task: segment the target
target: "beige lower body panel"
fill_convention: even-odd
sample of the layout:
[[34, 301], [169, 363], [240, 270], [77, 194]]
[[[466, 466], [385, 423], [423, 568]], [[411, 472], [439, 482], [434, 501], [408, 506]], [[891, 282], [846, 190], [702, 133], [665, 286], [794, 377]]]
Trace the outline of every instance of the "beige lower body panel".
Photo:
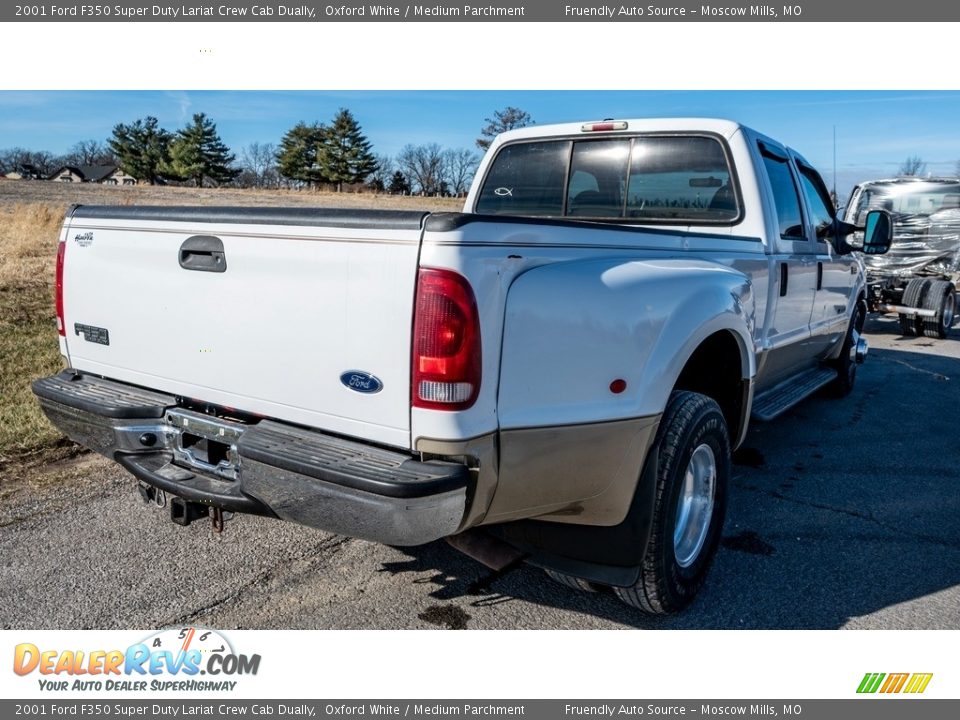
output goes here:
[[589, 424], [508, 430], [493, 434], [464, 441], [444, 441], [420, 438], [416, 443], [417, 450], [430, 456], [449, 458], [468, 458], [468, 464], [474, 468], [475, 490], [461, 529], [528, 518], [581, 525], [612, 526], [623, 522], [633, 496], [645, 458], [653, 442], [660, 419], [660, 415], [640, 418]]
[[626, 516], [643, 464], [659, 423], [659, 416], [572, 426], [519, 429], [501, 432], [499, 483], [483, 523], [495, 523], [535, 517], [541, 520], [603, 526], [617, 525]]
[[492, 502], [498, 485], [498, 466], [497, 433], [492, 433], [463, 441], [449, 441], [419, 438], [416, 443], [416, 450], [424, 455], [424, 459], [438, 458], [463, 462], [471, 469], [474, 481], [474, 491], [460, 528], [461, 531], [480, 524]]

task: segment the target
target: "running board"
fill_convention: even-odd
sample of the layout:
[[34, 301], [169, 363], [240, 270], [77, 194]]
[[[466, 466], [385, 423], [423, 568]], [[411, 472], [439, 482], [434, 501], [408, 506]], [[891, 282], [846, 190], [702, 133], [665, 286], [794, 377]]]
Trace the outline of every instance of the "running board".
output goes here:
[[762, 421], [771, 421], [829, 383], [837, 377], [837, 370], [830, 368], [822, 367], [809, 370], [778, 385], [755, 398], [752, 407], [752, 416], [756, 419]]

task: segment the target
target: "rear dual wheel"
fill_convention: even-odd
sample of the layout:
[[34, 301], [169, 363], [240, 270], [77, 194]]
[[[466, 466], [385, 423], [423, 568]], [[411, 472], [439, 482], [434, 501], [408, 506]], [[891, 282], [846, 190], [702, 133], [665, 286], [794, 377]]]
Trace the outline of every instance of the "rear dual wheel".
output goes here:
[[679, 611], [690, 604], [702, 586], [719, 544], [725, 513], [731, 456], [729, 436], [725, 419], [718, 403], [704, 395], [687, 391], [676, 391], [671, 396], [657, 435], [658, 469], [652, 532], [642, 563], [638, 580], [632, 587], [613, 589], [621, 600], [650, 614], [667, 614]]
[[586, 592], [595, 592], [597, 588], [594, 584], [589, 581], [567, 574], [548, 569], [544, 571], [550, 578], [561, 585]]
[[946, 281], [929, 281], [924, 300], [923, 309], [932, 310], [936, 313], [933, 317], [922, 317], [922, 332], [927, 337], [943, 339], [947, 337], [954, 322], [956, 311], [956, 293], [953, 283]]
[[[705, 395], [687, 391], [676, 391], [671, 396], [658, 430], [655, 442], [656, 454], [651, 450], [647, 460], [657, 459], [656, 489], [652, 530], [641, 565], [637, 582], [629, 587], [612, 587], [613, 591], [622, 601], [649, 614], [660, 615], [676, 612], [690, 604], [702, 586], [719, 544], [725, 513], [731, 456], [729, 436], [725, 419], [717, 403]], [[596, 589], [590, 582], [548, 570], [548, 575], [567, 586], [587, 590]]]
[[924, 336], [943, 339], [947, 337], [956, 317], [956, 291], [952, 282], [925, 278], [914, 278], [908, 284], [904, 292], [902, 301], [905, 306], [932, 311], [935, 315], [926, 317], [899, 314], [900, 333], [907, 336]]
[[[929, 280], [921, 278], [915, 278], [910, 280], [903, 293], [902, 300], [902, 304], [907, 307], [913, 307], [917, 308], [922, 307], [923, 294], [925, 293], [926, 286]], [[899, 323], [901, 334], [905, 336], [922, 335], [922, 324], [919, 318], [913, 315], [899, 314]]]

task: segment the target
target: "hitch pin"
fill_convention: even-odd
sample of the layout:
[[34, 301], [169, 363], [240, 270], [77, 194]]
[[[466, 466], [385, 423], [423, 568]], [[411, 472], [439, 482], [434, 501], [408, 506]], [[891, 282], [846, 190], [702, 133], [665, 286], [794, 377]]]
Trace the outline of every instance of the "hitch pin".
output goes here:
[[162, 508], [166, 506], [166, 496], [165, 491], [143, 483], [138, 483], [138, 490], [144, 502], [147, 503], [154, 502], [158, 507]]
[[210, 513], [213, 531], [219, 534], [223, 532], [225, 524], [222, 508], [216, 507], [212, 507]]

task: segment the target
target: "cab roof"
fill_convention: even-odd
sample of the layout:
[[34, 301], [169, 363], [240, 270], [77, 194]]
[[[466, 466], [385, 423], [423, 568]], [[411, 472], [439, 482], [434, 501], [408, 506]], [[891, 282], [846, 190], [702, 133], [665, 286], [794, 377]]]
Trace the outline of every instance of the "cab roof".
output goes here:
[[[692, 117], [694, 118], [599, 118], [570, 123], [543, 125], [534, 125], [501, 133], [496, 140], [498, 144], [515, 140], [559, 136], [582, 136], [586, 137], [600, 135], [612, 136], [642, 132], [705, 132], [714, 133], [729, 139], [739, 130], [745, 128], [742, 124], [726, 119]], [[622, 129], [588, 131], [583, 128], [593, 125], [602, 125], [612, 123], [619, 125], [625, 123], [626, 127]]]

